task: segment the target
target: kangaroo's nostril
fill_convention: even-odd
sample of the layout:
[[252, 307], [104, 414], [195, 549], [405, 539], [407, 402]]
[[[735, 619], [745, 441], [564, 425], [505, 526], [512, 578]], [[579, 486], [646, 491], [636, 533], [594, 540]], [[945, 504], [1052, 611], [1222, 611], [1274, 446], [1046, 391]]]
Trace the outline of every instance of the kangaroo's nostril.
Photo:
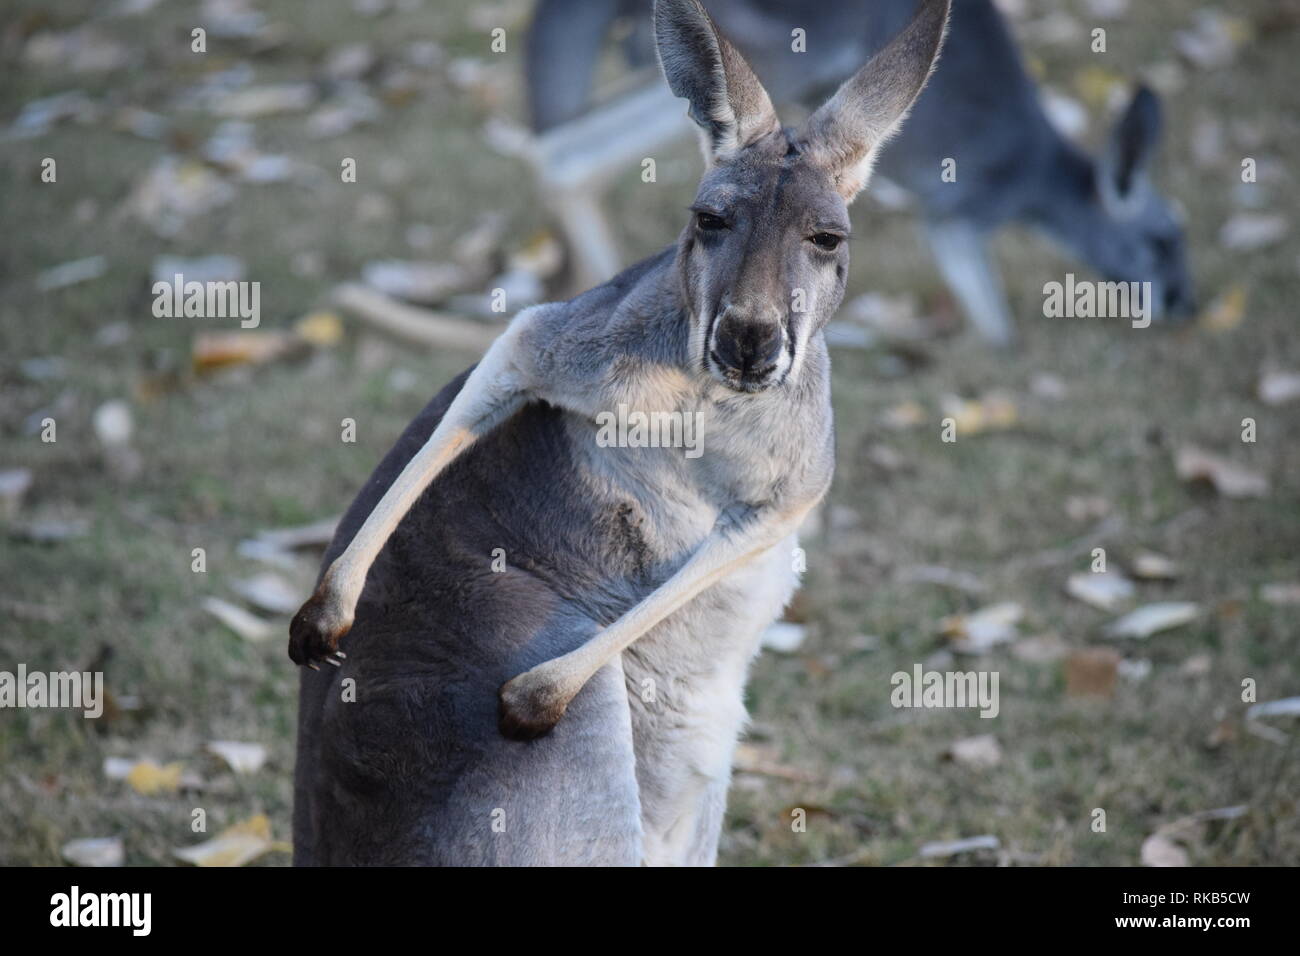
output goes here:
[[714, 359], [729, 370], [744, 376], [754, 376], [767, 373], [774, 367], [783, 346], [782, 333], [779, 324], [749, 321], [728, 316], [720, 322], [716, 331], [713, 346]]

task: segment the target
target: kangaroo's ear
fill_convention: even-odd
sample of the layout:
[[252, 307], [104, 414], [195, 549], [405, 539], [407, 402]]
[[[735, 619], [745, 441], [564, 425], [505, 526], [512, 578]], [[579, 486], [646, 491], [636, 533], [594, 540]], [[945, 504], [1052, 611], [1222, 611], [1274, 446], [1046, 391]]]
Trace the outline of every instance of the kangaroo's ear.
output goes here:
[[1122, 215], [1133, 208], [1145, 181], [1145, 174], [1158, 144], [1162, 124], [1160, 103], [1156, 94], [1143, 84], [1137, 88], [1132, 100], [1116, 125], [1098, 167], [1098, 187], [1103, 201], [1113, 214]]
[[659, 62], [673, 94], [690, 102], [689, 114], [702, 129], [705, 158], [711, 163], [728, 157], [763, 135], [779, 129], [779, 122], [768, 95], [751, 69], [734, 47], [722, 36], [698, 0], [656, 0], [654, 7], [654, 25]]
[[907, 26], [837, 91], [835, 95], [809, 118], [802, 137], [811, 162], [829, 171], [841, 195], [850, 202], [869, 180], [872, 166], [883, 144], [896, 132], [933, 70], [945, 35], [950, 0], [921, 0], [921, 5]]

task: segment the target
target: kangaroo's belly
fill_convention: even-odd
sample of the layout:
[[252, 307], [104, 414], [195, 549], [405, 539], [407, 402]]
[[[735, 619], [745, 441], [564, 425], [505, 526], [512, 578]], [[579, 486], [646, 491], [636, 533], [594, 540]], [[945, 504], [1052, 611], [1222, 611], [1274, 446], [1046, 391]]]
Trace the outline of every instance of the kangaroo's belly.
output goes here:
[[624, 672], [628, 688], [647, 863], [661, 865], [710, 865], [715, 861], [736, 742], [748, 717], [742, 700], [749, 667], [758, 650], [762, 633], [779, 615], [798, 584], [792, 553], [796, 543], [792, 537], [737, 571], [657, 626], [624, 652]]

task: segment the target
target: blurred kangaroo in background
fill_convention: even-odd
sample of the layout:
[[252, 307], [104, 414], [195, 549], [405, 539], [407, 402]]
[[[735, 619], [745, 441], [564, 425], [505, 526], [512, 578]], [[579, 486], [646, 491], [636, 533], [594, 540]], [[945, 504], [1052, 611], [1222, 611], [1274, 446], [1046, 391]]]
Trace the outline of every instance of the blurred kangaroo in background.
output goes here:
[[[992, 232], [1013, 220], [1039, 228], [1110, 281], [1149, 281], [1154, 315], [1186, 315], [1195, 308], [1180, 219], [1153, 187], [1147, 173], [1159, 139], [1161, 122], [1158, 98], [1144, 87], [1138, 89], [1099, 158], [1092, 158], [1056, 130], [1042, 109], [1036, 85], [1024, 69], [1008, 25], [990, 0], [954, 0], [945, 54], [902, 131], [881, 155], [877, 173], [909, 191], [917, 199], [926, 235], [944, 280], [982, 337], [1002, 346], [1014, 341], [1014, 329], [1002, 281], [987, 245]], [[720, 26], [765, 79], [778, 104], [816, 102], [894, 35], [915, 9], [917, 0], [838, 0], [824, 4], [789, 0], [703, 0]], [[588, 107], [594, 71], [606, 33], [619, 15], [646, 16], [649, 0], [539, 0], [528, 44], [527, 83], [534, 127], [541, 132], [573, 119]], [[806, 31], [806, 52], [792, 51], [792, 29]], [[955, 159], [955, 182], [941, 181], [942, 162]], [[635, 50], [635, 31], [626, 44]]]
[[[296, 663], [337, 665], [302, 672], [295, 792], [295, 862], [324, 864], [710, 864], [715, 861], [735, 745], [746, 717], [742, 690], [763, 629], [777, 616], [796, 586], [794, 533], [830, 485], [834, 453], [825, 326], [842, 300], [848, 263], [848, 204], [866, 183], [877, 150], [898, 125], [929, 75], [943, 37], [949, 0], [927, 0], [913, 20], [798, 130], [782, 127], [760, 82], [695, 0], [658, 0], [654, 27], [664, 75], [700, 127], [707, 164], [690, 217], [676, 244], [569, 302], [536, 306], [519, 313], [477, 366], [444, 389], [408, 428], [343, 517], [316, 592], [292, 621], [289, 652]], [[656, 442], [611, 448], [601, 417], [618, 414], [692, 418], [703, 431], [700, 453]]]

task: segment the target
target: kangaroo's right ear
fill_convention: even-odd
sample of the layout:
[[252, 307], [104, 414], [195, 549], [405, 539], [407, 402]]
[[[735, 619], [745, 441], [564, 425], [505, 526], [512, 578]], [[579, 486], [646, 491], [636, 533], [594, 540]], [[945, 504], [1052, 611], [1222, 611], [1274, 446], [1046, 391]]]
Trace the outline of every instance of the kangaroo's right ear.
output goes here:
[[706, 161], [711, 163], [727, 158], [765, 134], [779, 129], [780, 125], [767, 93], [739, 52], [722, 36], [698, 0], [656, 0], [654, 7], [654, 26], [660, 65], [671, 90], [676, 96], [689, 100], [689, 114], [701, 128]]
[[909, 24], [857, 73], [840, 87], [836, 94], [810, 117], [802, 135], [812, 163], [827, 169], [845, 201], [851, 201], [866, 184], [879, 149], [896, 132], [932, 72], [945, 35], [950, 0], [923, 0]]

